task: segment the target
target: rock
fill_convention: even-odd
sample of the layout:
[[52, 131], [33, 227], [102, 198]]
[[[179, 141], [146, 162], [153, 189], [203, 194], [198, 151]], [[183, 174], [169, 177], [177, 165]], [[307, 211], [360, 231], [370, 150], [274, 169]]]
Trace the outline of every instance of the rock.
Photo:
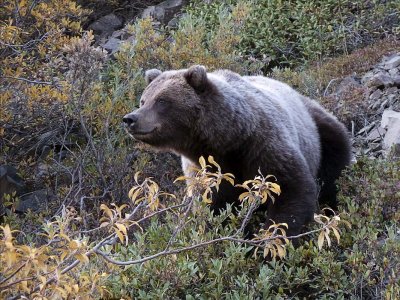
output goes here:
[[146, 8], [142, 13], [141, 18], [156, 18], [156, 10], [155, 6], [150, 6]]
[[381, 150], [382, 148], [382, 147], [381, 143], [377, 142], [376, 143], [372, 143], [370, 146], [370, 147], [372, 150], [372, 151], [376, 152]]
[[385, 156], [391, 155], [395, 157], [400, 157], [400, 112], [386, 110], [383, 114], [381, 123], [383, 128], [383, 126], [387, 127], [387, 131], [384, 138], [383, 143], [383, 150], [385, 150]]
[[387, 128], [389, 124], [391, 118], [392, 119], [400, 119], [400, 112], [398, 112], [391, 110], [385, 110], [382, 115], [381, 123], [381, 127], [383, 128]]
[[35, 177], [37, 181], [41, 181], [44, 178], [49, 176], [50, 174], [50, 168], [49, 164], [48, 164], [44, 162], [39, 162], [36, 168], [36, 172]]
[[356, 136], [361, 135], [359, 134], [367, 133], [375, 127], [376, 123], [376, 121], [373, 122], [368, 125], [364, 127], [356, 133]]
[[360, 80], [354, 76], [348, 76], [341, 80], [341, 81], [336, 89], [336, 91], [335, 93], [340, 96], [341, 95], [355, 88], [361, 87]]
[[0, 191], [1, 195], [5, 194], [9, 194], [13, 192], [14, 191], [21, 191], [25, 188], [25, 184], [22, 178], [17, 174], [17, 170], [14, 167], [6, 165], [2, 165], [1, 167], [0, 165]]
[[399, 90], [398, 88], [394, 86], [395, 87], [391, 87], [386, 90], [386, 94], [396, 94]]
[[6, 165], [2, 165], [0, 168], [0, 215], [4, 214], [4, 210], [3, 199], [5, 194], [11, 194], [16, 193], [17, 196], [24, 192], [25, 188], [26, 188], [25, 183], [21, 177], [17, 174], [17, 170], [14, 167]]
[[122, 27], [123, 25], [123, 20], [122, 20], [117, 16], [116, 15], [112, 13], [102, 17], [90, 25], [89, 24], [88, 29], [93, 30], [94, 34], [105, 37], [110, 35], [116, 30]]
[[37, 190], [26, 194], [21, 196], [19, 201], [16, 207], [16, 211], [20, 213], [25, 213], [29, 210], [34, 211], [39, 211], [45, 207], [46, 207], [49, 201], [52, 196], [46, 189], [41, 189], [43, 190]]
[[122, 42], [121, 40], [113, 37], [110, 37], [105, 43], [100, 45], [100, 46], [106, 50], [111, 54], [113, 54], [119, 50], [121, 42]]
[[133, 36], [135, 34], [133, 33], [129, 33], [127, 29], [126, 28], [122, 28], [124, 29], [117, 30], [112, 33], [111, 37], [116, 38], [122, 40], [127, 40]]
[[386, 132], [385, 128], [377, 127], [370, 132], [366, 138], [367, 141], [374, 141], [378, 139], [382, 139], [384, 136]]
[[380, 110], [384, 110], [388, 105], [390, 103], [389, 99], [385, 99], [380, 105]]
[[125, 32], [122, 28], [121, 30], [117, 30], [112, 33], [111, 37], [113, 38], [117, 38], [121, 40], [125, 38], [124, 37]]
[[396, 75], [392, 77], [393, 83], [396, 87], [400, 87], [400, 75]]
[[[126, 28], [122, 29], [118, 29], [123, 25], [123, 21], [113, 14], [110, 14], [101, 18], [89, 26], [89, 29], [94, 30], [96, 35], [98, 35], [96, 45], [100, 45], [104, 49], [110, 54], [110, 58], [114, 57], [113, 55], [120, 49], [122, 41], [125, 41], [134, 44], [136, 43], [134, 34], [128, 32]], [[179, 21], [175, 15], [180, 12], [182, 8], [189, 1], [185, 0], [167, 0], [157, 5], [148, 7], [141, 13], [141, 18], [149, 17], [153, 18], [153, 26], [167, 25], [171, 28], [176, 28]]]
[[160, 22], [161, 24], [166, 25], [181, 9], [186, 3], [188, 1], [182, 0], [167, 0], [155, 6], [151, 6], [145, 9], [142, 14], [141, 16], [142, 18], [151, 17], [155, 20]]
[[380, 98], [382, 95], [383, 94], [381, 90], [379, 89], [375, 90], [369, 97], [371, 100], [375, 100]]
[[375, 74], [373, 71], [370, 71], [365, 74], [364, 75], [361, 80], [361, 84], [365, 85]]
[[392, 77], [387, 74], [382, 72], [378, 72], [378, 73], [369, 78], [366, 83], [368, 87], [374, 87], [378, 88], [383, 87], [388, 87], [393, 85], [394, 83]]
[[398, 95], [392, 94], [390, 94], [386, 97], [389, 99], [387, 99], [390, 104], [394, 103], [399, 98]]
[[384, 151], [385, 149], [385, 155], [386, 157], [390, 156], [399, 158], [400, 156], [400, 132], [399, 125], [400, 127], [400, 122], [398, 122], [396, 126], [397, 126], [397, 129], [388, 131], [384, 139], [383, 146]]
[[121, 40], [123, 40], [124, 32], [123, 30], [118, 30], [114, 31], [111, 35], [111, 38], [115, 38]]
[[179, 19], [175, 17], [173, 18], [168, 22], [167, 26], [170, 28], [177, 28], [179, 21]]
[[384, 68], [387, 70], [393, 69], [400, 65], [400, 54], [396, 54], [388, 59], [384, 64]]
[[393, 68], [395, 69], [391, 69], [388, 71], [389, 75], [393, 77], [399, 74], [400, 72], [398, 68]]
[[[366, 73], [361, 77], [361, 84], [363, 88], [368, 88], [370, 97], [366, 98], [369, 112], [368, 113], [367, 120], [370, 124], [358, 131], [354, 136], [354, 145], [356, 148], [356, 155], [367, 154], [372, 158], [384, 157], [388, 157], [392, 147], [394, 150], [394, 155], [400, 157], [400, 147], [398, 125], [400, 117], [400, 101], [400, 52], [388, 57], [384, 57], [380, 63], [374, 66]], [[377, 115], [382, 115], [381, 126], [380, 128], [377, 119]], [[351, 79], [347, 78], [347, 82], [351, 84]]]

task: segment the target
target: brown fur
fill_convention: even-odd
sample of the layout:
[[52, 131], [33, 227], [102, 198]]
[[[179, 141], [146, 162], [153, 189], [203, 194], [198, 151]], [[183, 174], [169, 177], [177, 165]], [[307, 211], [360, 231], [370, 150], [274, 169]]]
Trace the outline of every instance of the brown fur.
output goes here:
[[[233, 173], [238, 183], [253, 178], [259, 173], [275, 175], [281, 187], [282, 193], [273, 205], [271, 201], [264, 208], [267, 212], [267, 220], [271, 219], [277, 222], [286, 222], [289, 226], [288, 235], [299, 234], [303, 225], [312, 220], [313, 215], [317, 208], [318, 175], [323, 182], [321, 194], [333, 206], [336, 190], [334, 181], [349, 162], [350, 156], [350, 145], [346, 130], [337, 120], [314, 101], [302, 96], [285, 84], [261, 76], [251, 77], [244, 77], [226, 70], [209, 73], [201, 66], [194, 66], [187, 70], [161, 72], [157, 70], [146, 71], [146, 79], [149, 84], [141, 97], [141, 108], [123, 117], [129, 132], [137, 139], [156, 147], [170, 150], [181, 155], [184, 169], [188, 175], [188, 166], [197, 164], [198, 157], [212, 155], [221, 166], [223, 171]], [[228, 203], [236, 203], [241, 190], [224, 183], [219, 192], [214, 194], [212, 208], [217, 209], [222, 208]]]

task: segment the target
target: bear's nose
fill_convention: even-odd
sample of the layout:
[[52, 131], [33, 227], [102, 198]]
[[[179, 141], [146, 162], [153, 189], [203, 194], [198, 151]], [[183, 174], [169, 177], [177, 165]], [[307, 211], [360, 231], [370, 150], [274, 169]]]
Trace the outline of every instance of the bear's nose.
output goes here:
[[137, 122], [138, 118], [138, 116], [134, 114], [131, 113], [126, 115], [123, 118], [123, 122], [124, 122], [126, 126], [130, 126]]

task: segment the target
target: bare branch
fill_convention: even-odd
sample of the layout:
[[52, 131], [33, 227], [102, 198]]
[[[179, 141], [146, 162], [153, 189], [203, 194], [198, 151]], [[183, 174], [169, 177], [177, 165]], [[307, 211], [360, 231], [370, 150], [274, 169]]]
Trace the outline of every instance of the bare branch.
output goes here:
[[250, 204], [249, 210], [248, 211], [245, 216], [245, 217], [242, 222], [241, 227], [238, 229], [237, 234], [238, 235], [239, 235], [243, 234], [244, 230], [251, 218], [251, 217], [256, 209], [258, 208], [261, 202], [259, 198], [258, 200]]
[[295, 239], [315, 233], [323, 230], [330, 226], [335, 220], [332, 220], [326, 224], [322, 227], [317, 229], [293, 236], [276, 235], [277, 227], [271, 236], [263, 239], [257, 240], [248, 240], [231, 236], [223, 237], [203, 242], [189, 246], [171, 250], [165, 250], [149, 256], [142, 258], [134, 260], [126, 261], [118, 261], [109, 257], [109, 255], [97, 249], [93, 249], [93, 252], [103, 257], [107, 261], [116, 265], [122, 266], [138, 264], [151, 260], [156, 258], [188, 251], [198, 248], [221, 242], [229, 241], [244, 244], [248, 244], [254, 246], [259, 247], [267, 243], [277, 239]]
[[[6, 285], [0, 287], [0, 290], [4, 290], [12, 286], [21, 282], [26, 281], [32, 280], [35, 278], [33, 277], [28, 277], [20, 279], [19, 279]], [[10, 299], [19, 299], [21, 295], [21, 294], [18, 295]]]
[[183, 205], [187, 205], [187, 207], [184, 213], [182, 218], [180, 218], [179, 222], [170, 238], [164, 251], [167, 251], [170, 247], [175, 239], [177, 235], [183, 228], [185, 224], [187, 224], [186, 220], [192, 208], [194, 199], [193, 197], [187, 197], [187, 198], [185, 202], [188, 202]]
[[327, 94], [332, 83], [338, 80], [340, 78], [335, 78], [331, 80], [330, 81], [325, 89], [324, 94], [323, 92], [323, 96], [326, 97]]
[[187, 251], [202, 247], [216, 243], [224, 241], [232, 241], [240, 243], [246, 243], [253, 244], [253, 242], [249, 240], [245, 240], [236, 238], [229, 236], [231, 237], [224, 237], [207, 241], [186, 247], [178, 248], [179, 249], [170, 250], [159, 252], [153, 255], [145, 257], [140, 259], [128, 261], [118, 261], [111, 258], [105, 253], [99, 250], [93, 251], [103, 257], [107, 261], [116, 265], [124, 266], [128, 265], [139, 264], [156, 258], [173, 254], [176, 254]]
[[[6, 282], [16, 275], [25, 265], [26, 267], [27, 261], [25, 261], [21, 266], [17, 268], [14, 272], [7, 277], [0, 281], [0, 285]], [[0, 287], [2, 290], [3, 288], [4, 287]], [[3, 286], [6, 287], [8, 286]]]
[[55, 85], [55, 83], [53, 82], [49, 82], [36, 80], [32, 80], [20, 77], [5, 76], [1, 76], [0, 78], [5, 79], [10, 79], [22, 81], [33, 84], [48, 85]]

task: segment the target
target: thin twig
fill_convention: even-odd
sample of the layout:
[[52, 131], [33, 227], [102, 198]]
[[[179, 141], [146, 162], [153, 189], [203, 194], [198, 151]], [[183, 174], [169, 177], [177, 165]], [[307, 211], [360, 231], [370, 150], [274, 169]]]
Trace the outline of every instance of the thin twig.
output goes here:
[[[0, 281], [0, 285], [6, 282], [12, 278], [14, 276], [25, 266], [26, 266], [27, 262], [26, 260], [21, 266], [17, 268], [14, 272], [7, 277]], [[3, 288], [2, 286], [1, 288]]]
[[250, 220], [253, 213], [259, 206], [261, 201], [258, 199], [259, 200], [252, 203], [251, 204], [248, 211], [245, 216], [244, 220], [242, 222], [241, 226], [237, 232], [237, 235], [242, 235], [245, 229], [245, 228]]
[[340, 78], [335, 78], [331, 80], [330, 81], [327, 86], [323, 94], [323, 97], [326, 97], [328, 91], [331, 84], [339, 79]]
[[[12, 286], [21, 282], [26, 281], [32, 280], [36, 277], [25, 277], [27, 278], [22, 278], [8, 284], [0, 287], [0, 290], [3, 290], [8, 288]], [[18, 295], [13, 298], [10, 299], [19, 299], [21, 295], [20, 293], [19, 295]]]
[[32, 80], [20, 77], [5, 76], [1, 76], [0, 79], [2, 78], [5, 79], [12, 79], [27, 82], [33, 84], [49, 85], [53, 85], [56, 84], [52, 82], [40, 81], [36, 80]]
[[164, 251], [167, 251], [170, 247], [175, 239], [177, 235], [183, 228], [187, 223], [186, 221], [187, 217], [190, 212], [193, 205], [194, 198], [192, 197], [187, 197], [187, 203], [184, 204], [188, 206], [187, 207], [184, 213], [182, 218], [180, 218], [179, 222], [170, 238]]

